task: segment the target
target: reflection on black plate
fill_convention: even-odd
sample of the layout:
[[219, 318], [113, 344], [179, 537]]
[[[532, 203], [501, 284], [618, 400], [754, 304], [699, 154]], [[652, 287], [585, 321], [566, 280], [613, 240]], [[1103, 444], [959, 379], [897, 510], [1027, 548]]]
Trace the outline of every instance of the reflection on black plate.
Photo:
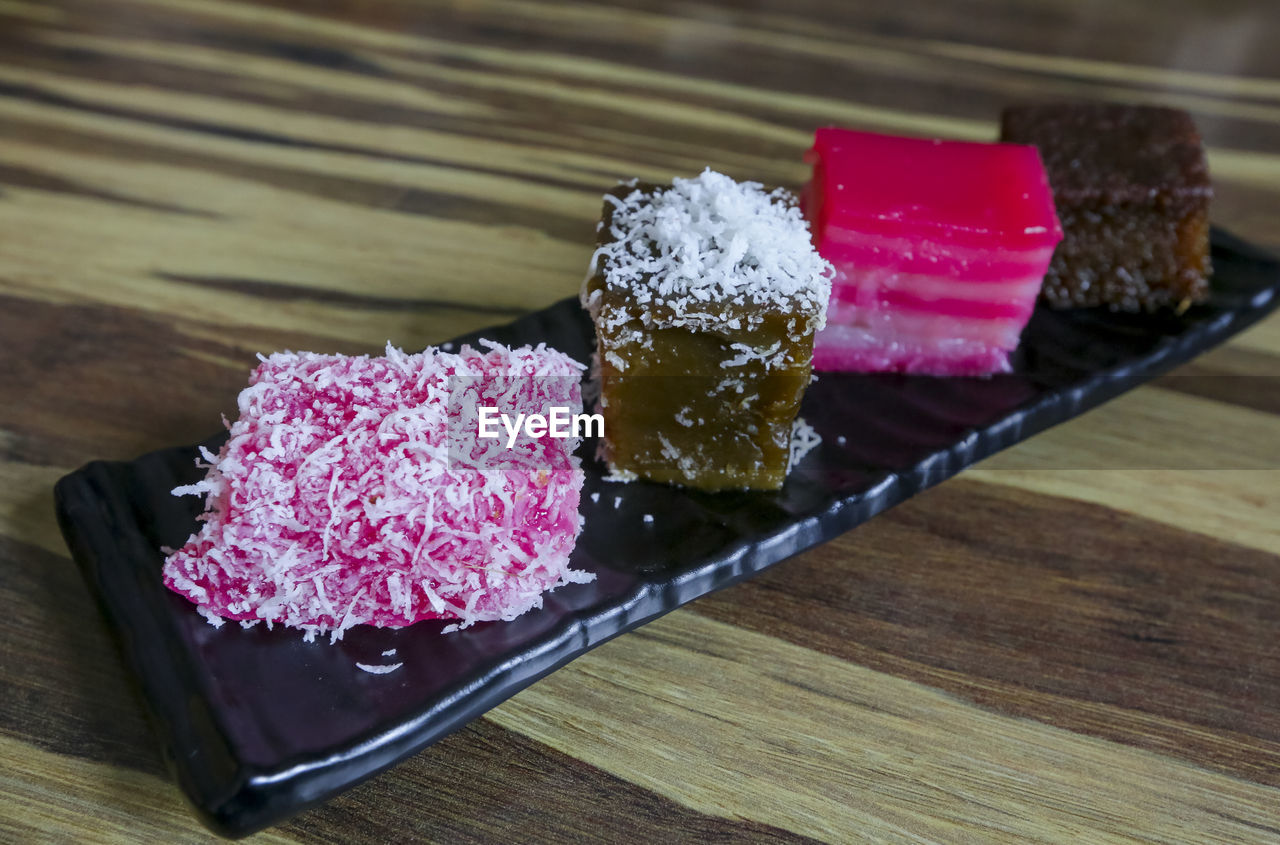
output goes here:
[[[159, 724], [168, 757], [183, 789], [213, 829], [236, 836], [270, 825], [413, 754], [591, 647], [846, 530], [983, 457], [1096, 405], [1219, 342], [1270, 312], [1280, 300], [1280, 264], [1230, 236], [1215, 232], [1213, 301], [1179, 316], [1037, 311], [1026, 331], [1013, 374], [987, 379], [825, 375], [809, 390], [802, 413], [824, 441], [796, 467], [782, 492], [705, 494], [643, 483], [624, 485], [602, 481], [598, 466], [589, 465], [582, 509], [587, 521], [571, 565], [599, 574], [595, 583], [568, 586], [548, 596], [545, 607], [510, 623], [489, 623], [443, 637], [437, 621], [394, 630], [355, 627], [338, 645], [306, 644], [295, 630], [211, 626], [160, 582], [161, 546], [178, 546], [196, 528], [197, 499], [171, 497], [171, 488], [196, 480], [195, 446], [160, 451], [127, 463], [94, 462], [58, 482], [58, 516], [71, 551], [106, 610]], [[477, 334], [508, 344], [546, 342], [584, 361], [589, 356], [592, 330], [574, 300], [567, 300], [505, 326]], [[403, 668], [389, 675], [369, 675], [355, 665], [389, 662], [380, 655], [393, 647]]]

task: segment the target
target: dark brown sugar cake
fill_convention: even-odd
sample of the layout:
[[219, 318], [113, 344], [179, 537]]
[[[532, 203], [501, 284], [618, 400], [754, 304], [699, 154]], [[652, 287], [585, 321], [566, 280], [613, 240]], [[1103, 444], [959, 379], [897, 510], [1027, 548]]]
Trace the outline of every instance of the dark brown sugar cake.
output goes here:
[[1165, 306], [1183, 307], [1208, 298], [1209, 254], [1209, 206], [1212, 190], [1201, 139], [1192, 119], [1185, 111], [1160, 107], [1094, 103], [1048, 103], [1008, 107], [1002, 112], [1002, 141], [1037, 145], [1048, 173], [1065, 238], [1055, 253], [1044, 283], [1042, 297], [1055, 307], [1106, 306], [1123, 311], [1153, 310]]
[[793, 429], [800, 401], [810, 381], [814, 333], [824, 324], [832, 269], [814, 250], [806, 224], [791, 194], [736, 181], [709, 170], [694, 179], [675, 179], [671, 186], [625, 183], [606, 194], [596, 251], [581, 297], [596, 327], [601, 409], [606, 424], [601, 454], [619, 478], [637, 477], [709, 490], [780, 488], [787, 473]]

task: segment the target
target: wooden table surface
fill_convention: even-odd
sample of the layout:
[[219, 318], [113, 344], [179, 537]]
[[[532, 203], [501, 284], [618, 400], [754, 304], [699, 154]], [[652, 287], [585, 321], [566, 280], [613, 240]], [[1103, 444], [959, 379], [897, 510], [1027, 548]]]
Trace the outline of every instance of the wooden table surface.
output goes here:
[[[646, 2], [349, 0], [327, 3], [190, 0], [0, 0], [0, 841], [201, 841], [207, 838], [163, 767], [141, 700], [54, 524], [51, 486], [81, 463], [198, 441], [216, 431], [259, 352], [287, 348], [362, 353], [392, 342], [413, 349], [539, 308], [576, 291], [589, 255], [601, 193], [618, 178], [688, 176], [708, 165], [737, 177], [797, 186], [807, 174], [799, 159], [816, 124], [991, 139], [1000, 107], [1013, 99], [1075, 97], [1166, 103], [1192, 109], [1210, 147], [1216, 222], [1263, 246], [1280, 247], [1280, 18], [1271, 0], [1101, 2], [1096, 0]], [[258, 837], [262, 841], [1224, 841], [1280, 841], [1280, 317], [1274, 317], [1174, 374], [1022, 444], [824, 546], [597, 649], [397, 768]]]

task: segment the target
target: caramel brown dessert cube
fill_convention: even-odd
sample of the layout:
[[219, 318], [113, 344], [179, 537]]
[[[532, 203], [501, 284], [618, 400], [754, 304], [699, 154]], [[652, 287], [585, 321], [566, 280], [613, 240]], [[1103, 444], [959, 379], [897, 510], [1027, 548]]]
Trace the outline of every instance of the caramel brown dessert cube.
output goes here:
[[1209, 297], [1209, 206], [1212, 190], [1201, 139], [1190, 115], [1181, 110], [1148, 106], [1061, 103], [1013, 106], [1002, 113], [1002, 141], [1037, 145], [1041, 153], [1054, 194], [1056, 209], [1066, 237], [1056, 250], [1042, 289], [1042, 297], [1055, 308], [1105, 305], [1121, 311], [1153, 310], [1166, 306], [1184, 308]]
[[814, 252], [806, 224], [790, 195], [707, 171], [695, 179], [676, 179], [671, 186], [627, 183], [606, 194], [596, 254], [582, 296], [596, 326], [601, 410], [605, 421], [601, 454], [619, 478], [637, 477], [707, 490], [780, 488], [787, 473], [793, 427], [804, 391], [810, 382], [814, 332], [823, 325], [830, 289], [830, 267]]

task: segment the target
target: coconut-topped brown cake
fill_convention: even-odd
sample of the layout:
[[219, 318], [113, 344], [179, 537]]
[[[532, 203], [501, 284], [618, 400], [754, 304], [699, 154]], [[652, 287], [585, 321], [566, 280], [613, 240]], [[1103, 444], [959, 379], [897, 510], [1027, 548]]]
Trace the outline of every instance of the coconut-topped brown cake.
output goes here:
[[639, 477], [705, 489], [777, 489], [787, 473], [793, 424], [810, 377], [814, 333], [824, 325], [832, 270], [812, 247], [809, 230], [792, 194], [707, 170], [694, 179], [674, 179], [671, 185], [625, 183], [606, 193], [596, 252], [581, 296], [597, 331], [601, 409], [606, 421], [602, 455], [620, 478]]

